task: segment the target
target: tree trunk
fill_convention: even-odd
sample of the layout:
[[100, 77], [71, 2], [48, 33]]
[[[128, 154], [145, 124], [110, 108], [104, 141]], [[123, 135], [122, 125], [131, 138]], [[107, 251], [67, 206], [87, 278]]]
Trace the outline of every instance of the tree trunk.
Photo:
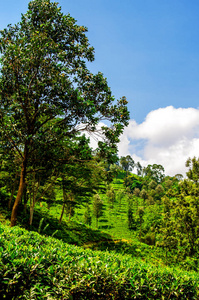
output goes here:
[[61, 215], [59, 220], [59, 224], [61, 224], [63, 216], [66, 203], [63, 203]]
[[31, 227], [33, 221], [34, 207], [34, 202], [30, 207], [30, 220], [29, 223]]
[[25, 168], [23, 164], [21, 172], [20, 179], [19, 187], [17, 195], [12, 209], [11, 220], [10, 226], [12, 227], [16, 225], [17, 219], [18, 208], [22, 198], [25, 182]]
[[10, 226], [12, 227], [16, 225], [17, 219], [18, 208], [22, 198], [25, 185], [26, 174], [27, 160], [28, 156], [27, 145], [25, 145], [23, 161], [21, 170], [19, 186], [17, 194], [12, 210], [11, 217], [11, 221]]

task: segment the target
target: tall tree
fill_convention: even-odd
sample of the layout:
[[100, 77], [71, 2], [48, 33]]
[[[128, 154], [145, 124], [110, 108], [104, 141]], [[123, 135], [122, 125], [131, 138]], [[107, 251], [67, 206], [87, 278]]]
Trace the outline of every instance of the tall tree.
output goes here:
[[48, 0], [34, 0], [29, 3], [27, 13], [23, 15], [20, 22], [14, 26], [8, 25], [8, 27], [0, 32], [0, 53], [1, 57], [0, 82], [0, 136], [4, 148], [14, 149], [21, 158], [20, 182], [11, 217], [11, 226], [16, 225], [18, 207], [24, 191], [25, 181], [30, 162], [30, 157], [37, 147], [38, 154], [41, 140], [48, 142], [52, 140], [57, 144], [67, 137], [71, 139], [79, 132], [86, 130], [90, 132], [95, 132], [98, 122], [105, 119], [110, 121], [110, 126], [102, 127], [103, 141], [98, 143], [101, 155], [111, 159], [116, 152], [116, 145], [119, 140], [119, 136], [128, 122], [129, 114], [126, 106], [127, 102], [125, 96], [115, 104], [106, 80], [101, 73], [94, 75], [86, 68], [86, 61], [94, 61], [94, 49], [89, 44], [88, 39], [84, 33], [88, 30], [83, 26], [78, 26], [75, 20], [69, 15], [63, 15], [57, 4]]
[[110, 207], [113, 208], [115, 200], [116, 200], [116, 194], [114, 188], [110, 186], [108, 186], [106, 193], [106, 195], [110, 204]]
[[120, 159], [120, 163], [124, 171], [126, 171], [126, 175], [128, 171], [132, 171], [134, 169], [135, 163], [133, 159], [130, 155], [125, 156], [127, 157], [121, 157]]
[[199, 233], [199, 197], [197, 196], [198, 192], [195, 188], [194, 183], [190, 181], [185, 180], [181, 187], [181, 193], [176, 196], [174, 200], [163, 197], [164, 208], [167, 212], [163, 216], [163, 221], [162, 225], [160, 229], [162, 240], [162, 245], [171, 251], [178, 252], [178, 257], [182, 256], [183, 260], [187, 256], [192, 256], [197, 253], [199, 249], [198, 245]]
[[136, 229], [136, 224], [133, 212], [133, 207], [131, 199], [128, 204], [128, 209], [127, 213], [128, 221], [128, 227], [130, 230], [135, 229]]
[[164, 171], [165, 171], [163, 166], [162, 165], [154, 164], [153, 165], [149, 165], [143, 169], [143, 172], [146, 177], [151, 180], [152, 179], [156, 181], [157, 183], [161, 183], [165, 176]]
[[84, 220], [85, 224], [86, 224], [90, 226], [91, 226], [92, 222], [91, 210], [89, 205], [87, 202], [86, 209], [84, 215]]
[[139, 238], [141, 238], [142, 232], [142, 225], [144, 221], [144, 214], [145, 212], [144, 207], [139, 207], [137, 212], [138, 216], [139, 226], [140, 224], [139, 233]]
[[186, 173], [187, 177], [191, 180], [197, 184], [199, 183], [199, 158], [194, 157], [191, 159], [190, 157], [186, 162], [185, 166], [189, 168], [189, 169]]
[[137, 171], [137, 175], [141, 176], [142, 175], [142, 171], [143, 167], [141, 166], [140, 162], [137, 162], [136, 165]]
[[[73, 211], [76, 206], [83, 204], [84, 202], [88, 203], [92, 195], [96, 193], [96, 191], [101, 188], [101, 184], [105, 178], [105, 172], [103, 166], [99, 163], [94, 158], [89, 161], [86, 160], [87, 154], [86, 157], [79, 148], [78, 160], [72, 157], [68, 164], [62, 166], [61, 177], [57, 182], [57, 187], [61, 187], [63, 192], [63, 201], [61, 201], [62, 207], [61, 217], [59, 222], [61, 223], [64, 211], [64, 210], [68, 210], [70, 213], [70, 207]], [[85, 160], [82, 160], [84, 156]], [[83, 155], [81, 158], [81, 153]]]

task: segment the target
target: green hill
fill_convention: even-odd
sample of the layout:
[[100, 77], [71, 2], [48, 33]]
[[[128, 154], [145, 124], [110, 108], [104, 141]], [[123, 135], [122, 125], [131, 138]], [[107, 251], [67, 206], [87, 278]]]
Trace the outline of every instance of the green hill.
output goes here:
[[[144, 243], [140, 237], [139, 215], [136, 211], [137, 207], [143, 204], [141, 198], [132, 198], [134, 202], [133, 211], [137, 224], [133, 230], [128, 227], [129, 194], [123, 193], [126, 189], [124, 185], [124, 178], [117, 177], [106, 189], [102, 189], [100, 196], [103, 201], [103, 213], [99, 220], [97, 229], [95, 219], [92, 213], [92, 202], [90, 205], [92, 221], [90, 226], [84, 224], [84, 216], [86, 209], [86, 205], [76, 207], [74, 215], [69, 219], [68, 213], [64, 215], [61, 224], [58, 222], [62, 205], [53, 205], [49, 208], [45, 202], [37, 203], [34, 217], [34, 221], [31, 227], [28, 226], [29, 214], [21, 210], [18, 220], [18, 226], [11, 229], [8, 225], [9, 213], [3, 204], [7, 202], [5, 194], [1, 194], [2, 202], [0, 217], [1, 222], [0, 233], [0, 251], [1, 255], [0, 262], [0, 295], [2, 299], [198, 299], [199, 293], [198, 289], [199, 284], [197, 271], [188, 271], [172, 259], [172, 264], [165, 260], [165, 254], [161, 247]], [[156, 203], [145, 208], [146, 214], [143, 226], [143, 232], [148, 223], [154, 222], [153, 218], [150, 219], [150, 211], [154, 210]], [[115, 193], [115, 200], [111, 202], [106, 191], [113, 188]], [[57, 200], [61, 196], [57, 190]]]
[[0, 293], [1, 299], [198, 299], [198, 277], [196, 273], [192, 272], [184, 272], [177, 269], [172, 269], [160, 265], [154, 266], [140, 259], [134, 258], [130, 255], [117, 254], [106, 251], [94, 251], [68, 244], [51, 237], [45, 237], [18, 227], [10, 228], [1, 224], [0, 247]]

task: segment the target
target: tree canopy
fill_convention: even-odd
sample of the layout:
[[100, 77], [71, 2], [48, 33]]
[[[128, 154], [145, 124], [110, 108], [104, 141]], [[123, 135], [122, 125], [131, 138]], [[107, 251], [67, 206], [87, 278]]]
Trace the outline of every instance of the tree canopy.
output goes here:
[[101, 154], [111, 160], [116, 153], [120, 134], [128, 123], [129, 115], [126, 98], [122, 98], [116, 103], [106, 80], [100, 72], [95, 75], [88, 70], [85, 62], [94, 60], [94, 48], [90, 46], [86, 34], [87, 28], [77, 25], [75, 19], [69, 15], [64, 15], [57, 3], [46, 0], [34, 0], [29, 3], [27, 13], [22, 15], [20, 23], [9, 26], [0, 32], [0, 52], [1, 56], [0, 79], [0, 131], [1, 145], [6, 151], [16, 153], [20, 158], [21, 167], [19, 188], [12, 212], [11, 221], [11, 226], [16, 225], [17, 210], [23, 194], [27, 172], [34, 155], [38, 161], [42, 150], [41, 145], [49, 145], [53, 148], [60, 149], [63, 141], [75, 139], [77, 134], [83, 131], [95, 132], [97, 124], [101, 121], [108, 120], [108, 125], [102, 128], [103, 141], [98, 142], [98, 149]]
[[120, 159], [120, 163], [124, 171], [129, 172], [127, 171], [132, 171], [134, 169], [135, 163], [133, 159], [130, 155], [125, 156], [127, 157], [121, 157]]

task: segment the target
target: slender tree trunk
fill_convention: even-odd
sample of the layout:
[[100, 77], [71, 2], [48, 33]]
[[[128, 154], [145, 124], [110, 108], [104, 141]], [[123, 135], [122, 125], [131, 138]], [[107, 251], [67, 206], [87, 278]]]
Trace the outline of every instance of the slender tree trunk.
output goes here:
[[30, 220], [29, 223], [31, 227], [33, 221], [34, 207], [34, 202], [30, 207]]
[[21, 168], [20, 180], [18, 192], [12, 209], [11, 220], [10, 226], [12, 227], [16, 225], [18, 209], [20, 203], [22, 198], [25, 182], [26, 170], [25, 170], [26, 168], [23, 163], [22, 170]]
[[61, 215], [59, 220], [59, 224], [61, 224], [63, 216], [66, 203], [63, 203]]
[[17, 219], [18, 208], [22, 198], [25, 185], [26, 173], [27, 164], [28, 154], [28, 148], [26, 144], [25, 146], [24, 153], [24, 157], [23, 159], [21, 171], [20, 178], [19, 186], [17, 194], [12, 210], [11, 217], [11, 221], [10, 226], [12, 227], [16, 225]]

